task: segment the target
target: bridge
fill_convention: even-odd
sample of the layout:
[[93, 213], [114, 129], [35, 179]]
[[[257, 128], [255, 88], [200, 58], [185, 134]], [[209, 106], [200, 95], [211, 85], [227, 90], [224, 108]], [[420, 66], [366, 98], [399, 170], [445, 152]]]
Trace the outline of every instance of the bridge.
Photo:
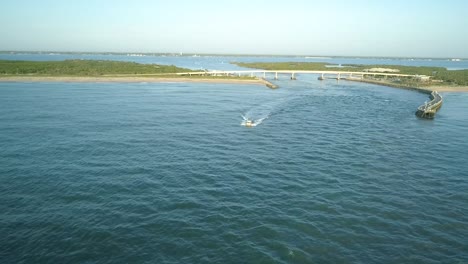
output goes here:
[[[271, 88], [276, 88], [277, 86], [265, 80], [267, 74], [274, 74], [276, 80], [278, 79], [278, 75], [281, 74], [290, 76], [291, 81], [296, 79], [296, 74], [320, 74], [319, 80], [323, 80], [326, 79], [325, 75], [332, 76], [331, 78], [339, 80], [340, 79], [364, 79], [364, 76], [375, 76], [394, 77], [408, 77], [418, 79], [421, 81], [428, 81], [431, 76], [394, 73], [371, 71], [360, 72], [350, 71], [330, 71], [310, 70], [312, 71], [304, 70], [233, 70], [227, 71], [214, 70], [210, 71], [189, 72], [177, 73], [180, 76], [191, 76], [195, 75], [208, 76], [239, 76], [245, 75], [253, 77], [262, 74], [267, 86]], [[435, 91], [430, 94], [431, 101], [419, 106], [415, 114], [419, 117], [431, 119], [434, 118], [435, 114], [440, 108], [442, 104], [442, 97]]]
[[362, 78], [365, 76], [406, 77], [412, 77], [421, 79], [425, 78], [429, 79], [429, 76], [419, 75], [404, 74], [383, 72], [361, 72], [343, 71], [339, 71], [301, 70], [233, 70], [227, 71], [213, 70], [211, 71], [187, 72], [177, 73], [177, 75], [186, 76], [200, 75], [205, 76], [227, 76], [232, 75], [243, 76], [249, 76], [253, 77], [259, 75], [263, 75], [263, 78], [266, 78], [266, 74], [274, 74], [274, 79], [277, 80], [279, 75], [281, 74], [290, 76], [290, 80], [295, 80], [297, 74], [317, 74], [321, 75], [318, 79], [326, 79], [326, 74], [331, 78], [335, 79], [348, 78]]

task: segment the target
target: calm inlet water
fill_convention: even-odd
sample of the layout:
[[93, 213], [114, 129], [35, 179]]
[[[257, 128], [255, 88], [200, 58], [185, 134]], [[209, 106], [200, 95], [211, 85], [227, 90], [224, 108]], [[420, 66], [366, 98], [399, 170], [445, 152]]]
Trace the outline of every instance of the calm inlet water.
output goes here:
[[[299, 78], [298, 82], [279, 81], [280, 89], [271, 90], [262, 86], [183, 83], [90, 84], [58, 83], [0, 83], [0, 263], [464, 263], [468, 261], [468, 94], [444, 93], [445, 103], [434, 121], [420, 120], [413, 115], [417, 106], [427, 100], [427, 95], [416, 92], [357, 83], [328, 81], [324, 82]], [[255, 119], [268, 117], [259, 126], [250, 129], [240, 126], [242, 113]]]

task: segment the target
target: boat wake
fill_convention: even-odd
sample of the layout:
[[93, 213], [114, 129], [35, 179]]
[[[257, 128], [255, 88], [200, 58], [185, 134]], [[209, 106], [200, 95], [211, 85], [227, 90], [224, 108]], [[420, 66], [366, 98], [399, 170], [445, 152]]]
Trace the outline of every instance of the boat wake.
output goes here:
[[243, 121], [241, 123], [242, 126], [250, 127], [254, 127], [261, 124], [264, 120], [268, 118], [268, 116], [257, 119], [253, 119], [245, 116], [241, 114]]
[[275, 100], [259, 104], [254, 106], [249, 110], [245, 112], [241, 115], [243, 119], [241, 123], [242, 126], [250, 127], [254, 127], [259, 125], [273, 114], [281, 110], [286, 102], [290, 99], [281, 97]]
[[267, 102], [264, 102], [253, 106], [247, 111], [243, 111], [241, 125], [248, 127], [254, 127], [260, 125], [264, 121], [274, 115], [282, 113], [286, 110], [294, 106], [295, 104], [294, 102], [310, 96], [310, 92], [306, 91], [307, 92], [300, 93], [294, 92], [294, 94], [291, 94], [292, 92], [285, 91], [276, 98]]

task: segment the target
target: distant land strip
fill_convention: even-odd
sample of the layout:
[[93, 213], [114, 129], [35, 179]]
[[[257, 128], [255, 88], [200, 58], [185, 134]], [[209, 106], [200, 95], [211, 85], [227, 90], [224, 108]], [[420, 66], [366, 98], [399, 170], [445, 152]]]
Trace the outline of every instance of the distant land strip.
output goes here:
[[[364, 72], [375, 73], [371, 77], [351, 78], [346, 80], [370, 83], [388, 86], [403, 88], [432, 91], [436, 90], [441, 91], [468, 91], [468, 70], [449, 70], [443, 67], [412, 66], [392, 65], [372, 65], [350, 64], [342, 64], [338, 65], [334, 64], [315, 62], [255, 62], [249, 63], [233, 62], [231, 63], [241, 67], [266, 70], [311, 71], [329, 71], [354, 72]], [[420, 77], [421, 78], [407, 77], [386, 77], [378, 73], [393, 73], [406, 74]]]
[[111, 74], [171, 74], [179, 72], [190, 72], [192, 70], [171, 65], [144, 64], [133, 62], [114, 61], [104, 60], [76, 60], [54, 61], [30, 61], [8, 60], [0, 60], [0, 75], [12, 75], [57, 76], [99, 76]]
[[90, 77], [82, 76], [0, 76], [0, 82], [73, 82], [84, 83], [88, 82], [95, 83], [119, 82], [126, 83], [142, 83], [146, 82], [151, 83], [165, 83], [163, 82], [176, 83], [184, 82], [203, 83], [245, 84], [264, 85], [268, 85], [264, 80], [253, 78], [241, 78], [237, 77], [233, 78], [224, 77], [220, 78], [216, 77], [176, 77], [178, 76], [170, 77], [152, 77], [136, 76], [116, 77], [96, 76], [98, 77], [88, 76]]
[[0, 60], [0, 81], [7, 82], [194, 82], [217, 83], [252, 84], [267, 85], [266, 81], [258, 78], [243, 76], [180, 76], [175, 73], [183, 72], [192, 72], [192, 70], [171, 65], [143, 64], [132, 62], [113, 61], [103, 60], [76, 60], [54, 61], [24, 61]]
[[[101, 60], [76, 60], [54, 61], [28, 61], [0, 60], [0, 81], [5, 82], [196, 82], [219, 83], [254, 84], [265, 85], [271, 88], [276, 88], [277, 86], [266, 80], [254, 76], [224, 75], [211, 76], [207, 74], [198, 75], [193, 70], [172, 65], [144, 64], [132, 62]], [[336, 65], [325, 63], [305, 62], [245, 63], [231, 62], [242, 67], [267, 70], [310, 71], [328, 71], [353, 72], [358, 71], [375, 73], [371, 77], [353, 78], [347, 80], [372, 83], [387, 86], [430, 91], [468, 91], [468, 70], [450, 70], [440, 67], [421, 67], [394, 65]], [[387, 72], [424, 76], [424, 80], [412, 78], [395, 77], [389, 78], [378, 73], [389, 73]], [[177, 75], [181, 73], [189, 73], [183, 76]]]

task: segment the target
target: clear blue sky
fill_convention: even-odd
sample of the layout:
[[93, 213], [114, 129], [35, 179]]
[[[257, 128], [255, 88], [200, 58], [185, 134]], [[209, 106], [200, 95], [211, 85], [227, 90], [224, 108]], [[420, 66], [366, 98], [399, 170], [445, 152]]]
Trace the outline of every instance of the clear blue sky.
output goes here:
[[468, 0], [324, 0], [320, 1], [308, 0], [267, 1], [253, 0], [222, 1], [218, 0], [173, 0], [80, 0], [75, 1], [53, 0], [14, 0], [2, 2], [0, 10], [0, 50], [85, 51], [143, 52], [225, 53], [375, 56], [440, 57], [468, 57]]

